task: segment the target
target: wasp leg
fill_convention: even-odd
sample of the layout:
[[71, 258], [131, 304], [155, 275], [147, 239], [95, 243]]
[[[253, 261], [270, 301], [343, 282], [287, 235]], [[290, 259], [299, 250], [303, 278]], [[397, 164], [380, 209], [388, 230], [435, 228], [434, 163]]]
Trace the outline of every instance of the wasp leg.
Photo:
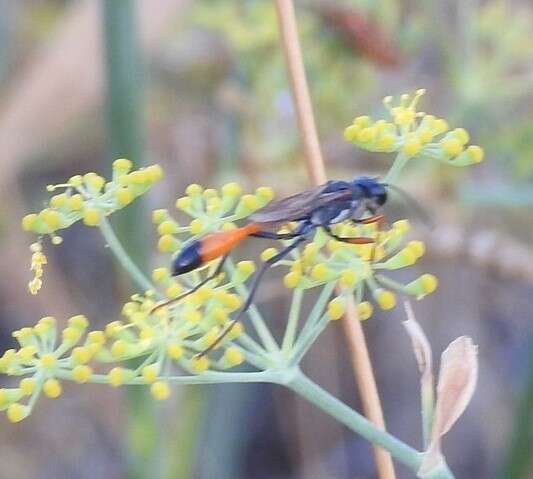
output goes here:
[[369, 224], [376, 223], [380, 224], [384, 219], [386, 215], [374, 215], [367, 218], [361, 219], [352, 219], [351, 221], [356, 224]]
[[301, 243], [307, 240], [307, 237], [300, 235], [296, 240], [274, 256], [265, 261], [254, 277], [253, 283], [247, 298], [244, 304], [237, 314], [237, 316], [228, 323], [213, 342], [205, 349], [194, 356], [197, 357], [202, 357], [218, 346], [223, 339], [230, 333], [233, 328], [240, 320], [244, 313], [248, 310], [252, 303], [259, 286], [262, 278], [266, 271], [276, 263], [285, 257]]
[[221, 258], [214, 272], [208, 276], [199, 283], [189, 290], [183, 293], [177, 297], [168, 300], [158, 304], [150, 311], [150, 315], [151, 314], [160, 309], [171, 304], [178, 302], [193, 293], [210, 281], [215, 278], [221, 273], [223, 266], [225, 262], [228, 257], [228, 253]]
[[329, 236], [339, 241], [351, 244], [367, 244], [376, 242], [374, 238], [362, 237], [341, 237], [337, 235], [332, 232], [330, 227], [323, 224], [322, 226]]
[[302, 221], [294, 231], [287, 233], [278, 233], [266, 231], [259, 231], [250, 235], [250, 236], [255, 237], [276, 240], [282, 240], [293, 239], [298, 237], [302, 235], [309, 227], [309, 222]]

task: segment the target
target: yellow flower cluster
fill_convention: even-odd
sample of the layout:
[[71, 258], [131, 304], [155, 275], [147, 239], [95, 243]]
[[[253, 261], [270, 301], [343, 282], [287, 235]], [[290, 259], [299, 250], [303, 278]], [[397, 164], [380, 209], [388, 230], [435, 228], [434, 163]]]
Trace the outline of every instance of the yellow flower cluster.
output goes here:
[[417, 111], [417, 103], [426, 90], [419, 90], [412, 96], [405, 94], [400, 97], [399, 104], [393, 106], [393, 97], [385, 97], [384, 103], [390, 113], [391, 121], [381, 120], [373, 121], [369, 116], [359, 116], [345, 129], [344, 134], [345, 139], [363, 149], [375, 152], [396, 152], [402, 154], [405, 158], [420, 157], [439, 160], [455, 166], [465, 166], [481, 162], [483, 158], [483, 150], [477, 145], [467, 145], [470, 139], [467, 131], [462, 128], [450, 129], [446, 120]]
[[157, 231], [159, 235], [158, 248], [161, 252], [169, 252], [174, 253], [180, 249], [182, 241], [178, 235], [195, 236], [222, 229], [230, 229], [235, 227], [233, 222], [242, 219], [268, 203], [274, 196], [272, 188], [263, 187], [257, 188], [254, 194], [248, 194], [242, 195], [242, 187], [236, 183], [228, 183], [223, 186], [220, 191], [215, 189], [203, 189], [200, 185], [194, 184], [189, 185], [186, 190], [186, 196], [181, 197], [176, 200], [176, 208], [193, 218], [187, 226], [180, 226], [177, 220], [173, 218], [167, 210], [161, 209], [153, 211], [152, 217], [153, 223], [157, 225]]
[[[55, 233], [60, 229], [64, 229], [81, 220], [88, 226], [98, 226], [101, 216], [106, 216], [126, 206], [136, 198], [144, 193], [156, 182], [162, 178], [163, 172], [159, 165], [154, 165], [131, 172], [132, 162], [126, 159], [119, 159], [113, 162], [113, 176], [112, 181], [106, 182], [104, 178], [92, 172], [86, 174], [73, 176], [66, 184], [50, 185], [46, 188], [50, 191], [65, 190], [51, 197], [46, 208], [37, 213], [28, 214], [22, 220], [22, 228], [26, 231], [34, 233], [40, 236], [49, 235], [53, 244], [61, 244], [62, 238]], [[27, 286], [31, 294], [37, 294], [42, 285], [43, 266], [47, 261], [46, 257], [42, 250], [41, 239], [31, 246], [32, 256], [31, 269], [35, 274]]]
[[[360, 319], [368, 319], [372, 314], [373, 308], [371, 303], [363, 300], [365, 287], [369, 289], [374, 300], [384, 310], [393, 308], [396, 304], [396, 295], [391, 289], [421, 298], [435, 290], [437, 286], [437, 280], [433, 275], [425, 274], [407, 285], [395, 282], [380, 274], [381, 271], [394, 270], [414, 265], [425, 252], [424, 242], [418, 241], [410, 241], [404, 245], [404, 235], [409, 229], [408, 220], [401, 220], [394, 223], [389, 230], [381, 230], [374, 224], [361, 225], [341, 224], [333, 226], [334, 232], [340, 237], [365, 237], [375, 239], [374, 243], [355, 245], [332, 239], [321, 230], [317, 231], [314, 240], [305, 246], [302, 252], [296, 251], [291, 259], [279, 263], [284, 266], [289, 267], [290, 271], [284, 276], [284, 283], [287, 288], [295, 288], [308, 289], [331, 282], [337, 282], [342, 291], [341, 295], [330, 302], [328, 313], [332, 319], [339, 319], [344, 311], [344, 298], [355, 293]], [[261, 258], [265, 261], [278, 251], [272, 247], [262, 252]]]
[[112, 181], [106, 182], [104, 178], [93, 172], [82, 175], [73, 176], [66, 184], [48, 185], [48, 191], [65, 190], [51, 197], [46, 208], [37, 213], [28, 214], [22, 220], [22, 227], [26, 231], [41, 235], [50, 235], [54, 237], [56, 231], [69, 227], [74, 223], [81, 220], [88, 226], [97, 226], [101, 215], [106, 216], [126, 206], [139, 196], [146, 192], [153, 184], [161, 179], [163, 175], [160, 165], [154, 165], [131, 172], [132, 164], [128, 159], [118, 159], [113, 164], [113, 176]]
[[[8, 350], [0, 357], [0, 374], [23, 377], [16, 388], [0, 388], [0, 410], [6, 410], [8, 419], [13, 422], [18, 422], [30, 414], [36, 399], [41, 393], [50, 398], [58, 398], [62, 392], [61, 380], [70, 380], [81, 384], [92, 381], [117, 386], [128, 384], [150, 384], [152, 395], [157, 399], [166, 399], [170, 393], [168, 379], [173, 373], [173, 368], [178, 367], [192, 373], [199, 373], [209, 369], [229, 369], [245, 361], [245, 353], [232, 342], [242, 333], [243, 327], [239, 323], [209, 356], [194, 356], [197, 352], [202, 351], [216, 339], [221, 328], [227, 323], [229, 314], [241, 305], [238, 296], [216, 289], [211, 290], [201, 289], [181, 304], [174, 306], [176, 312], [164, 307], [154, 311], [155, 302], [150, 291], [146, 296], [135, 295], [124, 306], [122, 311], [125, 321], [115, 321], [108, 323], [104, 331], [97, 330], [87, 331], [89, 323], [85, 316], [77, 315], [70, 318], [66, 326], [59, 333], [55, 317], [43, 317], [35, 326], [23, 328], [12, 333], [21, 347]], [[113, 367], [103, 374], [94, 373], [93, 367], [96, 363], [105, 364], [120, 363], [127, 360], [138, 360], [139, 366], [135, 369], [118, 366]]]

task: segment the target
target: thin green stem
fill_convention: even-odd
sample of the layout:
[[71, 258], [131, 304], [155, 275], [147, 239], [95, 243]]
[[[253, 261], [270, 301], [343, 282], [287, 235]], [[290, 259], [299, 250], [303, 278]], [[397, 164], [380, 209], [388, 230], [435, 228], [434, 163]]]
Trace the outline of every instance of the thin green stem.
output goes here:
[[[278, 383], [283, 381], [283, 376], [277, 371], [272, 371], [234, 373], [226, 372], [218, 372], [212, 371], [190, 376], [171, 376], [161, 378], [170, 383], [187, 385], [200, 384], [237, 383], [270, 382]], [[104, 374], [95, 374], [86, 382], [97, 384], [109, 384], [109, 376]], [[146, 381], [140, 377], [124, 382], [124, 386], [131, 385], [142, 385], [146, 386]], [[71, 373], [66, 371], [58, 371], [56, 377], [67, 380], [72, 380]]]
[[301, 360], [312, 346], [318, 337], [330, 322], [330, 318], [327, 314], [323, 314], [319, 321], [314, 324], [311, 329], [307, 331], [305, 336], [302, 337], [302, 341], [294, 348], [293, 353], [290, 360], [290, 365], [295, 365], [299, 364]]
[[384, 178], [384, 182], [388, 183], [395, 184], [401, 171], [407, 163], [409, 159], [405, 154], [399, 153], [396, 157], [390, 169]]
[[409, 467], [415, 472], [419, 469], [422, 459], [422, 454], [410, 446], [404, 443], [387, 432], [379, 428], [369, 421], [362, 415], [353, 410], [309, 379], [302, 372], [297, 372], [287, 386], [305, 399], [324, 411], [352, 430], [371, 442], [384, 448], [396, 459]]
[[298, 326], [304, 290], [300, 288], [296, 288], [293, 293], [291, 305], [287, 325], [282, 344], [282, 353], [285, 357], [289, 353], [294, 343]]
[[140, 286], [144, 291], [149, 290], [156, 290], [152, 283], [138, 267], [127, 253], [118, 239], [106, 217], [102, 214], [100, 217], [99, 228], [109, 247], [120, 264], [138, 286]]

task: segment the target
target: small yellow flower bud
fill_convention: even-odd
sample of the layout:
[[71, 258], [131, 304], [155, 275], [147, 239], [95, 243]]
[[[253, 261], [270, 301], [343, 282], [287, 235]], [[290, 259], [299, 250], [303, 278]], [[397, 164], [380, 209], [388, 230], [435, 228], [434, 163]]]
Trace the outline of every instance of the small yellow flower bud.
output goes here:
[[237, 269], [241, 272], [246, 275], [251, 275], [255, 270], [255, 265], [253, 261], [240, 261], [237, 265]]
[[126, 206], [131, 203], [134, 199], [134, 195], [128, 187], [122, 187], [115, 191], [114, 195], [116, 200], [120, 206]]
[[77, 211], [81, 210], [84, 206], [84, 202], [83, 198], [81, 194], [74, 194], [69, 198], [68, 203], [69, 208], [75, 211]]
[[288, 289], [296, 288], [301, 278], [301, 273], [293, 271], [291, 271], [284, 276], [284, 280], [283, 280], [285, 287], [290, 288]]
[[200, 322], [201, 318], [201, 314], [199, 311], [195, 310], [191, 310], [187, 311], [183, 314], [183, 318], [187, 321], [193, 324], [197, 324]]
[[408, 136], [406, 139], [402, 149], [403, 153], [407, 156], [410, 157], [414, 156], [419, 153], [422, 147], [422, 145], [419, 139], [414, 136]]
[[71, 356], [74, 362], [78, 364], [84, 364], [90, 361], [90, 360], [92, 356], [90, 349], [88, 347], [80, 346], [81, 347], [77, 347], [72, 350]]
[[156, 282], [162, 282], [170, 278], [170, 272], [168, 268], [164, 267], [160, 267], [153, 270], [152, 275], [152, 279]]
[[209, 367], [209, 359], [205, 356], [201, 356], [199, 357], [193, 357], [190, 361], [190, 366], [193, 371], [197, 372], [201, 372], [206, 371]]
[[422, 127], [418, 129], [417, 134], [421, 144], [426, 145], [424, 144], [430, 143], [433, 139], [433, 132], [427, 127]]
[[22, 222], [22, 227], [24, 231], [31, 231], [37, 220], [38, 216], [38, 215], [33, 213], [27, 215], [23, 217]]
[[407, 246], [413, 253], [416, 257], [417, 259], [423, 256], [425, 252], [425, 246], [424, 242], [420, 241], [415, 240], [408, 242]]
[[152, 365], [145, 366], [142, 370], [142, 376], [144, 380], [148, 383], [153, 383], [157, 380], [159, 373], [159, 365], [155, 364], [150, 364]]
[[167, 345], [167, 354], [171, 359], [176, 360], [182, 357], [184, 352], [182, 346], [176, 343], [172, 343]]
[[37, 349], [35, 345], [30, 345], [22, 348], [18, 351], [17, 355], [21, 362], [27, 363], [33, 360], [36, 353], [37, 353]]
[[112, 344], [111, 349], [111, 355], [116, 358], [120, 358], [126, 354], [128, 348], [128, 344], [123, 340], [119, 339]]
[[200, 234], [201, 233], [204, 226], [203, 222], [200, 218], [196, 218], [190, 222], [190, 230], [191, 234], [196, 235]]
[[344, 298], [338, 297], [330, 301], [328, 305], [327, 311], [329, 316], [331, 320], [337, 320], [341, 318], [344, 313], [345, 309], [345, 302]]
[[72, 176], [68, 181], [69, 184], [76, 187], [79, 186], [81, 186], [83, 182], [83, 177], [80, 175], [74, 175], [76, 176]]
[[341, 275], [340, 279], [340, 283], [342, 287], [347, 288], [353, 288], [357, 282], [357, 275], [354, 270], [345, 270]]
[[182, 286], [178, 283], [174, 283], [167, 287], [167, 288], [165, 292], [168, 298], [175, 298], [179, 296], [183, 290]]
[[88, 320], [86, 316], [79, 314], [81, 315], [76, 315], [69, 318], [68, 322], [69, 326], [83, 330], [87, 328], [89, 324]]
[[472, 159], [473, 163], [478, 163], [482, 161], [484, 156], [484, 152], [482, 148], [476, 145], [470, 145], [466, 150], [466, 152], [471, 159]]
[[93, 372], [91, 368], [92, 367], [90, 367], [86, 365], [76, 365], [72, 370], [72, 376], [74, 380], [78, 383], [86, 383], [91, 377]]
[[158, 247], [159, 251], [164, 252], [172, 252], [177, 248], [178, 244], [177, 240], [171, 235], [167, 234], [165, 234], [159, 238], [158, 245]]
[[263, 186], [256, 189], [256, 196], [260, 198], [265, 202], [271, 201], [274, 197], [275, 195], [273, 189], [269, 187], [268, 187]]
[[70, 327], [66, 327], [62, 332], [62, 337], [63, 341], [69, 343], [73, 343], [77, 342], [80, 338], [82, 333], [78, 328]]
[[256, 196], [248, 194], [243, 196], [242, 195], [241, 201], [242, 205], [248, 210], [252, 211], [258, 208], [259, 206], [258, 200], [257, 200]]
[[126, 172], [128, 172], [132, 167], [132, 163], [129, 159], [121, 158], [116, 160], [113, 163], [113, 169], [120, 170]]
[[126, 379], [126, 375], [124, 369], [120, 367], [116, 367], [112, 369], [111, 369], [108, 374], [108, 380], [110, 385], [116, 387], [117, 387], [123, 384]]
[[230, 367], [236, 366], [240, 364], [244, 361], [244, 356], [242, 352], [239, 348], [235, 347], [228, 347], [224, 353], [223, 357]]
[[54, 378], [50, 378], [45, 381], [43, 385], [43, 391], [46, 396], [53, 399], [59, 397], [62, 392], [62, 388], [61, 384], [58, 380]]
[[389, 310], [395, 307], [396, 303], [396, 298], [395, 294], [390, 291], [382, 289], [378, 289], [374, 295], [376, 300], [380, 307], [384, 310]]
[[175, 222], [171, 220], [163, 220], [159, 225], [157, 229], [159, 235], [172, 234], [173, 234], [177, 233], [177, 226]]
[[167, 399], [170, 395], [170, 387], [166, 381], [155, 381], [151, 386], [150, 391], [153, 397], [157, 400], [163, 400]]
[[57, 229], [60, 225], [61, 222], [59, 212], [49, 209], [43, 209], [39, 215], [40, 218], [45, 222], [47, 226], [53, 230]]
[[105, 183], [105, 179], [93, 172], [91, 172], [84, 175], [84, 180], [87, 186], [99, 192]]
[[329, 271], [328, 266], [324, 263], [319, 263], [312, 268], [311, 272], [311, 276], [314, 280], [319, 281], [324, 281], [328, 277]]
[[373, 307], [371, 303], [367, 301], [363, 301], [357, 305], [357, 311], [359, 319], [362, 321], [366, 320], [371, 317], [371, 316], [373, 312]]
[[67, 203], [68, 198], [66, 194], [62, 192], [62, 194], [55, 195], [51, 197], [50, 202], [50, 206], [53, 208], [60, 208], [66, 205]]
[[377, 135], [378, 131], [376, 127], [373, 126], [371, 127], [364, 128], [358, 132], [357, 138], [358, 142], [364, 143], [368, 143], [374, 141]]
[[176, 201], [176, 208], [179, 209], [186, 211], [192, 204], [192, 199], [187, 196], [183, 196], [185, 197], [178, 198]]
[[36, 382], [34, 378], [30, 378], [29, 377], [22, 379], [19, 384], [19, 386], [23, 395], [28, 396], [32, 395], [35, 390], [36, 386]]
[[355, 125], [351, 125], [344, 129], [344, 139], [347, 141], [351, 142], [357, 140], [358, 134], [360, 130], [361, 129], [357, 126]]
[[113, 337], [121, 331], [123, 327], [123, 323], [120, 321], [113, 321], [109, 323], [108, 323], [105, 328], [105, 332], [108, 337]]
[[403, 234], [407, 233], [410, 229], [410, 224], [408, 220], [404, 219], [405, 220], [401, 220], [395, 221], [392, 225], [392, 227], [401, 234]]
[[278, 250], [275, 248], [271, 247], [266, 249], [261, 253], [260, 257], [262, 261], [266, 261], [271, 258], [277, 254], [278, 254]]
[[166, 209], [157, 209], [152, 211], [152, 222], [155, 224], [159, 224], [165, 220], [167, 219], [168, 213]]
[[92, 331], [88, 333], [87, 337], [88, 343], [93, 344], [101, 344], [105, 343], [105, 333], [102, 331]]
[[156, 164], [146, 167], [144, 171], [146, 175], [149, 182], [154, 183], [158, 181], [163, 178], [164, 174], [163, 170], [160, 165]]
[[192, 196], [198, 195], [202, 194], [203, 190], [202, 186], [201, 186], [197, 184], [191, 184], [185, 190], [187, 195]]
[[435, 132], [435, 134], [441, 134], [446, 132], [449, 128], [448, 123], [443, 119], [435, 119], [433, 123], [433, 128]]
[[11, 404], [7, 410], [7, 417], [10, 422], [15, 423], [20, 422], [28, 416], [29, 412], [29, 408], [18, 403], [13, 403], [15, 404]]
[[394, 148], [396, 141], [396, 137], [393, 135], [389, 133], [383, 135], [378, 139], [377, 143], [377, 147], [382, 150], [390, 150]]
[[48, 369], [52, 369], [56, 366], [57, 362], [57, 358], [51, 353], [46, 353], [41, 356], [40, 361], [40, 366], [43, 368]]
[[227, 196], [238, 196], [242, 193], [242, 189], [241, 187], [238, 183], [232, 182], [233, 183], [228, 183], [223, 186], [222, 189], [223, 194]]
[[95, 208], [88, 208], [84, 210], [83, 220], [84, 224], [88, 226], [96, 226], [99, 224], [100, 218], [99, 214], [99, 210]]
[[353, 125], [358, 126], [356, 127], [362, 128], [366, 127], [371, 124], [371, 120], [370, 117], [365, 115], [366, 116], [362, 116], [356, 117], [353, 121]]
[[441, 146], [446, 155], [451, 156], [456, 156], [463, 152], [463, 146], [460, 141], [456, 138], [451, 137], [445, 139], [441, 141]]
[[455, 136], [463, 145], [467, 143], [470, 139], [470, 135], [469, 135], [468, 131], [463, 128], [456, 128], [453, 132]]

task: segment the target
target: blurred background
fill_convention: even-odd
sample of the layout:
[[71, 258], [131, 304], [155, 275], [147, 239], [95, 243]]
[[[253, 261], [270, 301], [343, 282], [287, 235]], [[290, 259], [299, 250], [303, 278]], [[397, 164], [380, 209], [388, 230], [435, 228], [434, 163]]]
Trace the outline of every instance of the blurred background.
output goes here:
[[[308, 183], [281, 51], [273, 2], [266, 0], [0, 0], [0, 349], [12, 347], [11, 331], [53, 314], [61, 321], [78, 312], [87, 315], [95, 329], [118, 317], [121, 303], [132, 291], [95, 230], [78, 225], [65, 231], [62, 246], [46, 248], [50, 260], [43, 289], [35, 298], [27, 293], [30, 241], [20, 229], [20, 217], [41, 207], [47, 195], [45, 185], [88, 171], [109, 174], [113, 158], [128, 157], [138, 165], [158, 162], [166, 169], [165, 179], [144, 200], [113, 216], [113, 222], [131, 254], [146, 268], [165, 263], [155, 252], [149, 209], [170, 207], [191, 181], [216, 188], [229, 179], [250, 187], [273, 185], [279, 197], [306, 188]], [[303, 50], [319, 132], [330, 177], [346, 179], [358, 174], [384, 174], [392, 158], [360, 151], [342, 140], [342, 130], [359, 114], [383, 115], [382, 97], [427, 88], [421, 109], [448, 119], [452, 127], [467, 127], [474, 142], [486, 148], [486, 160], [480, 165], [461, 170], [426, 161], [410, 165], [400, 184], [428, 208], [436, 223], [433, 231], [417, 223], [414, 234], [427, 242], [427, 254], [416, 268], [439, 276], [439, 291], [414, 307], [437, 356], [453, 338], [467, 333], [480, 347], [480, 376], [477, 392], [465, 415], [445, 438], [444, 449], [457, 478], [533, 478], [533, 299], [533, 227], [533, 5], [527, 0], [302, 0], [296, 2]], [[154, 405], [144, 390], [70, 385], [61, 400], [41, 400], [33, 416], [16, 426], [0, 419], [0, 478], [41, 479], [55, 478], [255, 479], [376, 478], [370, 445], [317, 410], [278, 387], [260, 384], [176, 388], [167, 403]], [[389, 430], [416, 447], [421, 448], [417, 369], [403, 325], [404, 314], [399, 306], [364, 323]], [[353, 407], [360, 407], [341, 328], [332, 324], [303, 363], [307, 374]], [[289, 305], [275, 274], [264, 283], [259, 303], [277, 331]], [[392, 220], [411, 215], [409, 209], [393, 201], [387, 213]], [[249, 242], [237, 254], [253, 258], [265, 245]], [[398, 478], [413, 477], [398, 465]]]

